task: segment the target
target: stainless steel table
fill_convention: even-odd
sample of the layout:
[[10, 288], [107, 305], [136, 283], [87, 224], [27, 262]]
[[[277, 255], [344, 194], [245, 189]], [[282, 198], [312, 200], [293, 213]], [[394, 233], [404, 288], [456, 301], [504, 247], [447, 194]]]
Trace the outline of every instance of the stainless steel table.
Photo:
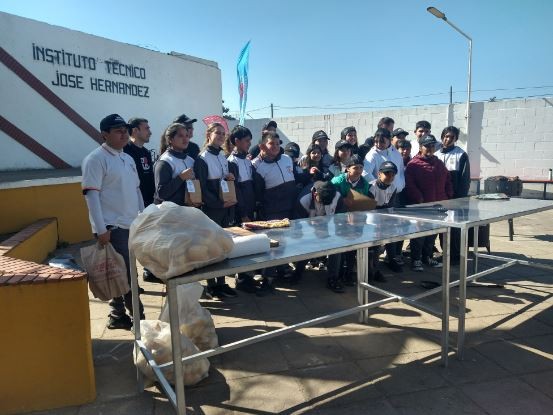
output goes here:
[[[404, 302], [436, 315], [440, 315], [442, 319], [441, 357], [443, 364], [447, 366], [449, 325], [449, 263], [448, 248], [445, 249], [445, 262], [442, 274], [442, 286], [410, 298], [406, 298], [380, 289], [369, 284], [368, 279], [368, 248], [396, 241], [443, 233], [446, 242], [444, 246], [449, 247], [449, 227], [439, 224], [383, 215], [376, 213], [356, 212], [291, 221], [291, 227], [265, 231], [270, 238], [279, 240], [279, 246], [265, 253], [228, 260], [167, 280], [167, 293], [172, 341], [173, 362], [157, 365], [152, 356], [141, 340], [138, 307], [134, 307], [135, 335], [135, 350], [144, 354], [162, 388], [175, 408], [178, 414], [184, 415], [186, 410], [183, 380], [183, 363], [220, 354], [297, 330], [301, 328], [311, 326], [357, 313], [361, 322], [366, 322], [368, 318], [368, 310], [392, 302]], [[355, 307], [302, 322], [293, 325], [207, 350], [181, 359], [177, 290], [178, 285], [275, 266], [325, 255], [347, 252], [357, 250], [358, 296], [359, 305]], [[431, 310], [418, 302], [420, 298], [442, 292], [442, 311]], [[131, 266], [131, 285], [134, 305], [138, 303], [138, 291], [136, 266]], [[175, 388], [170, 385], [161, 372], [162, 368], [172, 366], [174, 362]], [[367, 290], [382, 294], [385, 298], [369, 303]], [[143, 391], [142, 374], [137, 369], [138, 390]], [[130, 256], [131, 265], [137, 262], [131, 249]]]
[[[480, 200], [473, 197], [436, 202], [448, 211], [442, 214], [431, 209], [424, 209], [436, 203], [429, 203], [410, 206], [406, 209], [389, 209], [381, 213], [395, 217], [403, 217], [441, 225], [461, 229], [460, 277], [459, 281], [450, 282], [450, 287], [459, 286], [459, 304], [458, 327], [457, 354], [459, 359], [463, 359], [465, 332], [466, 289], [467, 282], [474, 281], [484, 276], [517, 264], [529, 266], [553, 271], [553, 267], [529, 261], [502, 257], [478, 253], [478, 226], [511, 219], [553, 209], [553, 201], [513, 198], [506, 200]], [[474, 274], [468, 276], [467, 264], [468, 248], [468, 233], [470, 228], [474, 228]], [[503, 262], [502, 264], [478, 273], [478, 261], [480, 257]]]

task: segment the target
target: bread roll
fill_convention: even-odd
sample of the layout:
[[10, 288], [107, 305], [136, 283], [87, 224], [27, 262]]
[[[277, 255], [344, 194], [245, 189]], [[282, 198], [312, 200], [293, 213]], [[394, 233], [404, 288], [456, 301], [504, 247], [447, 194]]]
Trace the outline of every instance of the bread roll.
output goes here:
[[187, 254], [187, 257], [191, 263], [192, 262], [205, 261], [209, 259], [208, 247], [206, 245], [200, 244], [201, 245], [196, 245], [189, 247]]

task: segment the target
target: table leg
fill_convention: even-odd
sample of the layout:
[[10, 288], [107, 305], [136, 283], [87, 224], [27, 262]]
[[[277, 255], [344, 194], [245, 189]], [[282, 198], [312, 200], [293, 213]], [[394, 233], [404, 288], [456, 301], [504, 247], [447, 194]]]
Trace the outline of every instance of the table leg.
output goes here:
[[464, 347], [465, 327], [466, 290], [467, 264], [468, 243], [467, 239], [468, 228], [461, 228], [460, 255], [460, 264], [459, 287], [459, 298], [458, 321], [457, 353], [457, 357], [459, 360], [463, 360]]
[[442, 262], [443, 266], [442, 273], [442, 335], [441, 344], [442, 348], [441, 355], [442, 364], [446, 367], [448, 366], [449, 338], [449, 296], [450, 290], [449, 286], [450, 278], [450, 252], [451, 230], [449, 227], [446, 232], [443, 233], [443, 242], [442, 253], [443, 251]]
[[178, 415], [186, 415], [186, 410], [185, 395], [183, 373], [183, 366], [181, 358], [180, 325], [178, 310], [178, 297], [176, 284], [169, 280], [167, 284], [167, 299], [169, 310], [169, 321], [171, 333], [171, 337], [175, 382], [176, 406]]
[[479, 244], [479, 226], [475, 226], [473, 229], [474, 235], [473, 240], [473, 244], [474, 264], [474, 273], [475, 275], [478, 271], [478, 264], [479, 258], [478, 254]]
[[[137, 358], [141, 352], [136, 342], [136, 340], [141, 340], [140, 323], [139, 297], [138, 290], [138, 282], [136, 262], [135, 256], [131, 248], [129, 246], [129, 254], [130, 274], [133, 309], [133, 320], [134, 336], [135, 340], [134, 344], [134, 354]], [[138, 393], [142, 393], [144, 389], [143, 373], [136, 366], [137, 378], [137, 385]]]
[[[363, 305], [368, 303], [368, 291], [360, 284], [361, 282], [368, 283], [368, 248], [361, 248], [357, 250], [357, 277], [358, 283], [357, 287], [358, 293], [358, 304]], [[368, 323], [368, 310], [365, 310], [359, 313], [359, 323]]]

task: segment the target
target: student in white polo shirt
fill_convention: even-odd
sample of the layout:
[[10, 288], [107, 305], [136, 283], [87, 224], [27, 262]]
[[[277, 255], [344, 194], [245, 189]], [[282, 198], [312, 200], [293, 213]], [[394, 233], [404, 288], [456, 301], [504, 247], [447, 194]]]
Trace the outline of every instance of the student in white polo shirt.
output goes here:
[[[132, 222], [144, 207], [136, 165], [132, 157], [122, 150], [129, 140], [127, 123], [122, 117], [116, 114], [110, 114], [100, 122], [100, 130], [105, 142], [89, 154], [82, 163], [82, 187], [89, 212], [89, 219], [94, 233], [100, 244], [105, 245], [111, 242], [115, 250], [124, 257], [127, 268], [127, 274], [130, 283], [129, 253], [128, 248], [129, 229]], [[107, 329], [131, 329], [133, 320], [126, 314], [125, 307], [132, 316], [132, 296], [130, 291], [122, 297], [114, 298], [109, 302], [111, 309], [107, 325]], [[140, 317], [144, 318], [143, 306], [140, 302]]]

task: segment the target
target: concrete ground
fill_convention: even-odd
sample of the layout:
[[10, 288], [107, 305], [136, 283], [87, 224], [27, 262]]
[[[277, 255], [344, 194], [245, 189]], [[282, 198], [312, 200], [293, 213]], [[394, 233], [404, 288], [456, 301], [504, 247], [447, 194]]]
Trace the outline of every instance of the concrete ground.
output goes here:
[[[394, 302], [371, 312], [369, 325], [358, 324], [355, 316], [313, 327], [211, 358], [210, 376], [186, 392], [187, 405], [191, 414], [400, 414], [553, 414], [553, 289], [551, 273], [527, 267], [516, 266], [493, 274], [484, 281], [505, 284], [502, 288], [494, 285], [468, 288], [467, 347], [464, 361], [459, 361], [452, 350], [448, 369], [439, 365], [441, 320], [408, 306]], [[279, 285], [275, 294], [263, 297], [242, 293], [235, 299], [220, 301], [201, 301], [213, 316], [221, 344], [354, 305], [356, 301], [356, 290], [350, 287], [345, 294], [336, 294], [325, 289], [325, 272], [309, 271], [298, 286]], [[132, 335], [129, 331], [105, 329], [108, 304], [90, 297], [90, 303], [97, 398], [92, 404], [49, 411], [39, 414], [137, 414], [158, 415], [175, 413], [163, 395], [155, 386], [137, 395], [132, 352]], [[515, 241], [509, 242], [507, 222], [492, 224], [491, 250], [494, 254], [533, 259], [553, 266], [553, 210], [515, 220]], [[381, 287], [402, 294], [413, 294], [425, 290], [418, 285], [421, 280], [440, 280], [440, 271], [434, 270], [414, 274], [407, 265], [403, 274], [391, 274], [382, 263], [381, 268], [389, 278]], [[157, 319], [163, 300], [163, 287], [157, 284], [140, 283], [147, 293], [142, 296], [147, 318]], [[451, 344], [455, 345], [457, 326], [457, 288], [451, 291]], [[438, 295], [427, 299], [427, 303], [439, 306], [440, 299]], [[68, 251], [78, 252], [78, 246], [71, 246]], [[458, 268], [454, 267], [452, 279], [456, 279]]]

